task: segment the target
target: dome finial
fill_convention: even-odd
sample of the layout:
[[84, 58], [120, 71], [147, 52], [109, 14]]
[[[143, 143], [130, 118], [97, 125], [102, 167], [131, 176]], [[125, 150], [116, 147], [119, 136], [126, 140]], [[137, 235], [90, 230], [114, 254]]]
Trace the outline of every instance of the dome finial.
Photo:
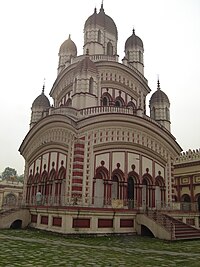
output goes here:
[[133, 26], [133, 35], [135, 35], [135, 28]]
[[72, 40], [71, 39], [71, 34], [69, 34], [68, 39]]
[[45, 78], [44, 78], [42, 90], [42, 94], [44, 94], [45, 86]]
[[158, 74], [157, 83], [157, 90], [160, 90], [160, 85], [159, 76]]
[[101, 11], [99, 12], [104, 11], [103, 4], [103, 0], [102, 1], [100, 10]]

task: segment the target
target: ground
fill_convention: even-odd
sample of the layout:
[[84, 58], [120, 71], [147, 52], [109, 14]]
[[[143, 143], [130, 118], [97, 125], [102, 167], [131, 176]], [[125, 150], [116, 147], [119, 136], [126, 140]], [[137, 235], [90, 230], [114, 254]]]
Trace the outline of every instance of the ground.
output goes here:
[[122, 267], [126, 266], [143, 267], [167, 267], [176, 266], [187, 267], [191, 266], [196, 267], [200, 267], [200, 240], [188, 241], [168, 242], [146, 237], [133, 236], [103, 237], [69, 237], [47, 233], [35, 230], [0, 230], [0, 266], [5, 267], [13, 267], [17, 266], [24, 267], [32, 266], [37, 267], [49, 267], [53, 266], [68, 267], [76, 266], [77, 267], [91, 266], [100, 267]]

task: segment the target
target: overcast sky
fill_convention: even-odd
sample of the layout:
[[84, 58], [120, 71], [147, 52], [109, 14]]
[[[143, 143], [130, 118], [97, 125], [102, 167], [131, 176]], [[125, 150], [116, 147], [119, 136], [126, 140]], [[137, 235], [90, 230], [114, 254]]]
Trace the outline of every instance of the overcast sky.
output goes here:
[[[58, 56], [59, 47], [69, 34], [78, 47], [78, 55], [82, 54], [83, 40], [83, 29], [85, 21], [93, 13], [95, 5], [99, 11], [102, 0], [5, 0], [0, 2], [0, 23], [1, 27], [0, 58], [0, 90], [1, 94], [0, 111], [0, 173], [8, 166], [16, 169], [19, 175], [24, 172], [24, 161], [18, 150], [20, 145], [29, 129], [32, 102], [41, 93], [44, 77], [46, 81], [45, 92], [48, 96], [57, 74]], [[156, 89], [157, 74], [160, 78], [161, 88], [168, 96], [171, 104], [171, 130], [177, 141], [184, 150], [200, 148], [200, 0], [126, 0], [122, 1], [110, 0], [104, 0], [104, 10], [115, 22], [118, 29], [118, 53], [121, 61], [124, 55], [124, 44], [126, 40], [132, 33], [133, 26], [136, 34], [144, 41], [144, 53], [145, 75], [152, 91], [147, 100], [147, 106], [149, 102], [149, 98]]]

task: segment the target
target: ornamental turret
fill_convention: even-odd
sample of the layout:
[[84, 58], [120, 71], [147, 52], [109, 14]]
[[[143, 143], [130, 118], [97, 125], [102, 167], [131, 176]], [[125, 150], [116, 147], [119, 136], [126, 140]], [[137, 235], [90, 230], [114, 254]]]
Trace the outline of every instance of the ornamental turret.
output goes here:
[[157, 91], [153, 93], [152, 97], [151, 95], [150, 103], [149, 108], [150, 106], [150, 117], [161, 124], [163, 126], [169, 131], [170, 131], [170, 123], [171, 125], [170, 118], [170, 103], [168, 97], [160, 88], [160, 83], [158, 79], [157, 86]]
[[144, 66], [143, 57], [144, 49], [142, 40], [135, 34], [135, 30], [133, 28], [133, 32], [131, 36], [126, 40], [125, 45], [125, 57], [123, 61], [125, 62], [125, 61], [135, 67], [140, 73], [144, 74]]

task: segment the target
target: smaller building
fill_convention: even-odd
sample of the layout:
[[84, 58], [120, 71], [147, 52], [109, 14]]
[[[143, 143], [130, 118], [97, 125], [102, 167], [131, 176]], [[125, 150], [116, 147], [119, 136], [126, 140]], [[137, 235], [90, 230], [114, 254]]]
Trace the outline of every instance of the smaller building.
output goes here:
[[198, 150], [190, 150], [186, 152], [183, 152], [180, 156], [175, 159], [174, 164], [174, 173], [176, 193], [176, 202], [177, 202], [181, 203], [182, 207], [183, 210], [194, 211], [200, 211], [200, 149], [196, 149]]
[[10, 177], [6, 179], [1, 181], [0, 182], [0, 210], [3, 210], [15, 208], [20, 206], [22, 201], [23, 184], [21, 182], [17, 181], [16, 177]]

